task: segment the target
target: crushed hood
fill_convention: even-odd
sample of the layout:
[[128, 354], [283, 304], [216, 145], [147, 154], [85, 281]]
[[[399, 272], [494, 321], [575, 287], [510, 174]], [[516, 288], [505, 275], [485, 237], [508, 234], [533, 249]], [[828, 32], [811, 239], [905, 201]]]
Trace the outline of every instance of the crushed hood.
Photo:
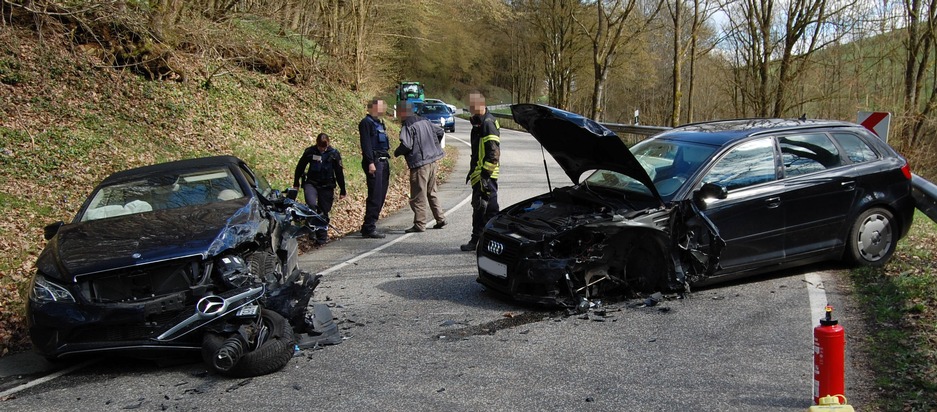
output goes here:
[[551, 155], [563, 169], [572, 181], [578, 184], [581, 176], [587, 171], [601, 169], [613, 171], [629, 176], [641, 182], [660, 200], [660, 196], [650, 177], [622, 140], [613, 132], [596, 122], [583, 116], [547, 106], [531, 104], [516, 104], [511, 106], [514, 120], [528, 131]]
[[257, 202], [251, 199], [247, 201], [233, 201], [213, 203], [195, 208], [187, 207], [149, 212], [70, 224], [63, 226], [43, 251], [37, 262], [37, 266], [44, 274], [66, 281], [84, 275], [189, 256], [210, 256], [254, 238], [261, 228]]

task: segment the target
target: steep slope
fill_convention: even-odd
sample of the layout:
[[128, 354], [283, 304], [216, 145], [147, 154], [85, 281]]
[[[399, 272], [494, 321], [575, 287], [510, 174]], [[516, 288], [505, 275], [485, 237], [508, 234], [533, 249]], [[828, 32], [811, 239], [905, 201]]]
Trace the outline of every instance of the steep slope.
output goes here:
[[[70, 220], [92, 187], [106, 175], [122, 169], [164, 161], [215, 154], [233, 154], [244, 159], [280, 189], [291, 185], [296, 160], [315, 135], [323, 131], [333, 136], [332, 144], [342, 152], [348, 177], [349, 198], [335, 205], [333, 224], [343, 232], [355, 231], [361, 221], [366, 190], [358, 152], [357, 124], [363, 114], [366, 96], [352, 93], [323, 79], [298, 82], [285, 70], [253, 70], [247, 66], [207, 58], [194, 47], [191, 52], [174, 50], [171, 61], [176, 74], [151, 81], [146, 73], [106, 60], [99, 48], [78, 44], [66, 29], [35, 31], [34, 27], [13, 25], [0, 29], [0, 251], [0, 354], [27, 344], [23, 308], [34, 259], [44, 244], [41, 227], [56, 220]], [[393, 170], [397, 173], [385, 212], [405, 204], [404, 165], [397, 158]]]

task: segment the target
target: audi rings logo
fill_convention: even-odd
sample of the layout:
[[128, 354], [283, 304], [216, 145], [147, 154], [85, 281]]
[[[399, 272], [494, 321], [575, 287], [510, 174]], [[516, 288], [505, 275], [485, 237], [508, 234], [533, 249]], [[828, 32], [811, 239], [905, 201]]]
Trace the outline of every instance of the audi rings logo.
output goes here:
[[489, 241], [488, 245], [487, 246], [487, 251], [493, 254], [498, 255], [502, 254], [504, 250], [504, 246], [502, 243], [494, 241]]
[[213, 295], [203, 297], [197, 303], [196, 308], [199, 314], [207, 316], [213, 316], [221, 313], [226, 309], [227, 303], [222, 297]]

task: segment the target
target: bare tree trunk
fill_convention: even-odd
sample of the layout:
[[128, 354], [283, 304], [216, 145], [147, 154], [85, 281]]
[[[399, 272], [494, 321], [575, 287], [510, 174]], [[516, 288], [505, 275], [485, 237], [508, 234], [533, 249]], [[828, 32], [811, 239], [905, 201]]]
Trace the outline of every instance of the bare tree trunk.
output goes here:
[[679, 123], [682, 95], [681, 87], [682, 79], [681, 72], [683, 57], [683, 48], [680, 41], [682, 34], [682, 11], [683, 7], [682, 0], [674, 0], [671, 10], [670, 8], [674, 31], [672, 42], [673, 59], [672, 64], [672, 104], [670, 120], [671, 126], [676, 127]]
[[[647, 31], [649, 26], [661, 6], [662, 0], [652, 4], [657, 6], [647, 15], [634, 17], [640, 12], [637, 0], [616, 0], [612, 1], [599, 1], [593, 2], [597, 13], [596, 24], [590, 28], [574, 16], [575, 21], [590, 41], [592, 48], [593, 78], [593, 87], [589, 111], [591, 119], [598, 120], [604, 120], [604, 111], [605, 93], [609, 70], [616, 64], [618, 55], [617, 50], [620, 45], [636, 38]], [[623, 38], [626, 23], [637, 19], [636, 24], [630, 25], [631, 30], [627, 36]]]
[[907, 26], [906, 31], [906, 51], [903, 100], [905, 117], [909, 119], [905, 127], [906, 147], [913, 147], [918, 143], [927, 115], [932, 112], [936, 100], [937, 86], [933, 86], [928, 101], [923, 108], [920, 106], [921, 96], [925, 81], [925, 77], [933, 63], [930, 54], [937, 36], [935, 25], [937, 21], [937, 0], [905, 0]]
[[705, 0], [693, 0], [693, 17], [691, 25], [689, 61], [689, 72], [687, 96], [687, 110], [686, 121], [689, 123], [694, 121], [694, 113], [695, 107], [694, 100], [694, 96], [696, 80], [696, 65], [698, 54], [699, 37], [701, 28], [708, 15], [709, 3], [702, 4]]
[[569, 104], [575, 54], [575, 45], [574, 14], [579, 1], [567, 0], [546, 0], [531, 5], [529, 12], [540, 37], [538, 41], [544, 60], [544, 71], [547, 82], [549, 104], [562, 109], [567, 109]]
[[355, 18], [355, 36], [354, 59], [354, 77], [353, 90], [357, 91], [361, 89], [363, 82], [366, 60], [366, 50], [368, 43], [368, 31], [367, 26], [369, 22], [369, 18], [370, 4], [369, 0], [355, 0], [356, 11]]

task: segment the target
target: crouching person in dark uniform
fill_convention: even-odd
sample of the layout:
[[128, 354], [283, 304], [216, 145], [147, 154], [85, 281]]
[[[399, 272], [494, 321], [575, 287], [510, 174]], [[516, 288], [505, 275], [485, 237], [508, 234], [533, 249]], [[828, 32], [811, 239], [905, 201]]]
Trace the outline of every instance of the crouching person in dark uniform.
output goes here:
[[[339, 199], [343, 199], [347, 194], [340, 152], [329, 145], [330, 139], [326, 133], [320, 133], [316, 138], [315, 145], [306, 148], [295, 169], [293, 187], [298, 188], [301, 181], [306, 204], [315, 209], [329, 222], [329, 214], [334, 202], [334, 190], [337, 185], [340, 189]], [[327, 230], [321, 229], [316, 231], [315, 236], [316, 243], [321, 245], [328, 242]]]

